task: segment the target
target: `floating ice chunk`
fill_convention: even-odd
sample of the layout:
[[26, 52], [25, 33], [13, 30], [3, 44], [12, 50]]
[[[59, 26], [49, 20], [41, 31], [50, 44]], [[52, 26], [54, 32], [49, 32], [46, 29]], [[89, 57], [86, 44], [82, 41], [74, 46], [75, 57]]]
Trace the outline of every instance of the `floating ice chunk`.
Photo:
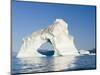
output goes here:
[[79, 50], [79, 53], [82, 54], [90, 54], [90, 52], [86, 50]]

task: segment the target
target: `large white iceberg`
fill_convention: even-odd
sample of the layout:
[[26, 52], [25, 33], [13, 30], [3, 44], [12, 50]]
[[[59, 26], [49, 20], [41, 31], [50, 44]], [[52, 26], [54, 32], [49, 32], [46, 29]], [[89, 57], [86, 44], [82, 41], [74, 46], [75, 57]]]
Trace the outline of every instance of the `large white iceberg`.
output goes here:
[[31, 57], [46, 56], [41, 54], [37, 51], [39, 49], [41, 45], [47, 42], [50, 42], [52, 44], [54, 51], [54, 56], [65, 55], [77, 55], [78, 53], [78, 52], [75, 46], [74, 42], [74, 38], [69, 34], [68, 25], [63, 19], [56, 19], [52, 25], [50, 25], [46, 28], [42, 29], [38, 31], [33, 32], [31, 35], [26, 38], [23, 39], [23, 43], [17, 55], [17, 57], [21, 58], [26, 57]]

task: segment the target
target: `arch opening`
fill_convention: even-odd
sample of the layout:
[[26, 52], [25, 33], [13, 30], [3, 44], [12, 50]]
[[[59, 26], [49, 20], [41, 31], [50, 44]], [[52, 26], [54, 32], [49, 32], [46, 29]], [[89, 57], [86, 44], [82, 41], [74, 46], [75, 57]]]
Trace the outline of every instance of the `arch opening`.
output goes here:
[[51, 41], [49, 40], [51, 39], [46, 39], [47, 41], [39, 47], [37, 51], [39, 52], [37, 53], [39, 53], [46, 56], [53, 56], [54, 54], [54, 48]]

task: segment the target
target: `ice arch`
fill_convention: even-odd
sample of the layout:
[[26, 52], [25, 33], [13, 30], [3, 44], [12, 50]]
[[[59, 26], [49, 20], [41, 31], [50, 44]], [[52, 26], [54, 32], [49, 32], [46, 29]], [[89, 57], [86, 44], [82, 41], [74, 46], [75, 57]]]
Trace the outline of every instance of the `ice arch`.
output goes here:
[[39, 47], [43, 44], [47, 42], [49, 42], [53, 45], [54, 51], [55, 51], [54, 56], [64, 55], [68, 55], [70, 54], [74, 55], [75, 53], [75, 55], [79, 53], [78, 52], [76, 48], [75, 49], [74, 39], [69, 33], [68, 28], [68, 24], [62, 19], [56, 19], [53, 24], [44, 29], [42, 29], [38, 31], [34, 32], [29, 36], [28, 37], [23, 39], [23, 43], [20, 50], [19, 49], [19, 54], [18, 52], [17, 57], [21, 58], [24, 57], [32, 57], [45, 56], [43, 55], [42, 55], [37, 51]]
[[38, 52], [43, 55], [49, 56], [53, 56], [55, 52], [54, 53], [54, 48], [51, 42], [49, 42], [49, 39], [48, 41], [40, 46], [40, 48], [38, 48]]

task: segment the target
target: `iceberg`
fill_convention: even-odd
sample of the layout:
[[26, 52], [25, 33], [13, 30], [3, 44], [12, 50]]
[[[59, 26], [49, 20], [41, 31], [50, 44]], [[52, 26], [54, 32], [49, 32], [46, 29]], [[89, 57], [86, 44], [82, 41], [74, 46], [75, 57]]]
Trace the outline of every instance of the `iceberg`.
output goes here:
[[79, 53], [82, 55], [86, 54], [89, 55], [91, 53], [87, 50], [79, 50]]
[[51, 43], [53, 47], [54, 53], [53, 57], [54, 56], [58, 56], [69, 55], [77, 55], [78, 53], [78, 51], [75, 46], [74, 41], [74, 37], [69, 34], [68, 25], [63, 19], [56, 19], [53, 23], [46, 28], [33, 32], [31, 35], [23, 39], [23, 42], [21, 47], [17, 55], [18, 58], [31, 57], [37, 57], [46, 56], [41, 54], [37, 51], [39, 49], [41, 45], [47, 42]]

